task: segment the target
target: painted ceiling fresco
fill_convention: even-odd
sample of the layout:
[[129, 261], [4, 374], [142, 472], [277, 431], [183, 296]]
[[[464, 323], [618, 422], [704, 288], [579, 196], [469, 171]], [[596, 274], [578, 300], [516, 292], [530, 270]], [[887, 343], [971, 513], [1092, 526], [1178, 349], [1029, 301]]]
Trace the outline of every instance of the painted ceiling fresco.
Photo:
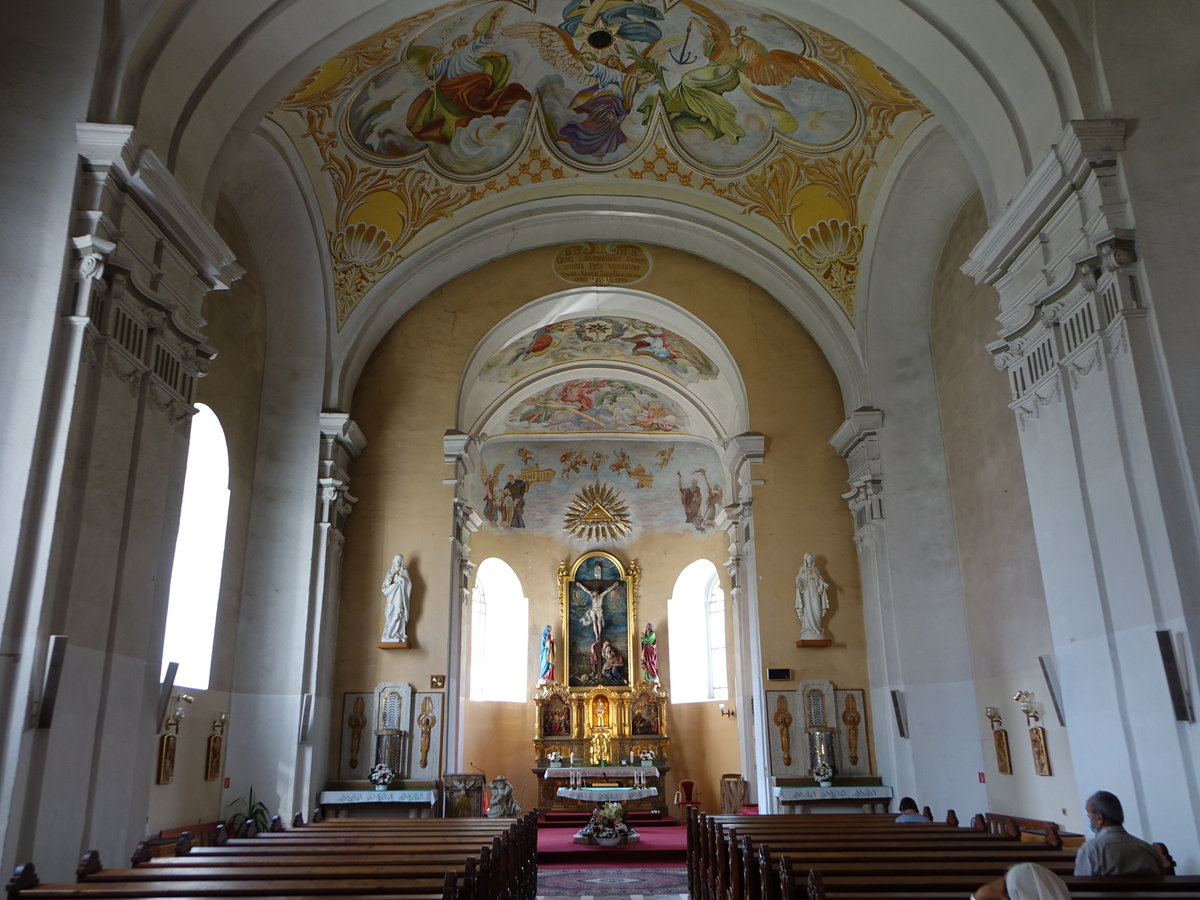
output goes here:
[[330, 193], [321, 198], [328, 227], [340, 326], [372, 285], [415, 250], [445, 233], [480, 201], [519, 203], [520, 188], [553, 183], [579, 193], [652, 192], [655, 185], [695, 191], [698, 203], [759, 232], [811, 272], [852, 319], [868, 174], [884, 160], [889, 138], [905, 138], [929, 113], [905, 88], [855, 49], [810, 26], [713, 0], [595, 0], [506, 0], [481, 4], [462, 0], [404, 20], [348, 49], [306, 76], [272, 113]]
[[619, 513], [633, 537], [651, 530], [701, 536], [714, 530], [717, 513], [725, 503], [721, 462], [710, 444], [634, 438], [627, 441], [490, 442], [482, 451], [479, 479], [469, 485], [470, 501], [491, 528], [501, 531], [571, 532], [571, 514], [578, 498], [598, 502]]
[[563, 363], [618, 360], [631, 362], [659, 372], [683, 384], [715, 378], [718, 373], [717, 367], [699, 348], [678, 334], [655, 324], [632, 318], [612, 316], [592, 316], [564, 320], [550, 324], [520, 336], [490, 358], [479, 376], [486, 380], [512, 383], [546, 368]]
[[589, 378], [562, 382], [519, 401], [511, 410], [506, 425], [507, 433], [568, 432], [676, 432], [688, 428], [688, 418], [678, 405], [651, 388], [635, 382], [609, 378]]

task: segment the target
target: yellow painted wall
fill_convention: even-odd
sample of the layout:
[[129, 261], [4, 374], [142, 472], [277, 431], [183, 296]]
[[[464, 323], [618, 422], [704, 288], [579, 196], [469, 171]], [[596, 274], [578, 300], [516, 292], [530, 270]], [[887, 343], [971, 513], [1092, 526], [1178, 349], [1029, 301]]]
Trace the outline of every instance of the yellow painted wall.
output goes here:
[[[358, 384], [351, 411], [369, 445], [353, 466], [351, 490], [359, 499], [347, 529], [334, 691], [335, 710], [344, 692], [369, 690], [380, 680], [406, 680], [426, 690], [430, 674], [446, 672], [452, 487], [440, 483], [452, 473], [442, 460], [442, 434], [454, 426], [459, 378], [474, 347], [500, 319], [529, 302], [568, 287], [552, 273], [553, 247], [518, 254], [459, 276], [407, 313], [377, 347]], [[634, 287], [676, 303], [704, 321], [727, 346], [740, 368], [748, 396], [750, 428], [766, 435], [766, 462], [752, 474], [766, 483], [754, 491], [764, 666], [792, 668], [795, 679], [823, 677], [846, 689], [867, 687], [866, 658], [857, 562], [850, 515], [843, 499], [847, 467], [827, 442], [844, 417], [835, 376], [812, 339], [775, 300], [736, 273], [679, 251], [650, 247], [652, 272]], [[589, 549], [608, 550], [643, 567], [638, 622], [653, 621], [658, 631], [661, 666], [669, 690], [669, 622], [665, 617], [667, 599], [682, 568], [701, 556], [716, 564], [726, 590], [727, 539], [720, 535], [639, 534], [626, 547], [584, 546], [553, 535], [498, 533], [484, 529], [472, 539], [471, 556], [475, 563], [496, 554], [514, 567], [530, 599], [529, 672], [533, 684], [542, 626], [561, 621], [554, 570]], [[716, 806], [719, 775], [738, 770], [735, 723], [718, 715], [714, 703], [672, 707], [667, 728], [673, 736], [672, 782], [685, 775], [699, 782], [706, 802]], [[531, 708], [507, 704], [469, 704], [464, 761], [513, 780], [523, 805], [534, 797], [521, 779], [533, 764]], [[799, 625], [794, 610], [794, 578], [804, 552], [812, 552], [830, 584], [832, 607], [827, 626], [835, 645], [822, 650], [798, 650]], [[394, 553], [405, 553], [414, 581], [409, 651], [376, 650], [383, 608], [379, 585]], [[331, 754], [337, 759], [339, 734], [332, 735]]]

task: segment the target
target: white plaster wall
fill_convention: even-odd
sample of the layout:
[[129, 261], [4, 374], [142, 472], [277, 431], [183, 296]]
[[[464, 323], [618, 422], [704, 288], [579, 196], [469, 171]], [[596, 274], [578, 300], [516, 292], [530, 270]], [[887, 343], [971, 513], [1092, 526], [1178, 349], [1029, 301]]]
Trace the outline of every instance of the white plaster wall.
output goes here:
[[0, 411], [8, 425], [0, 436], [0, 491], [10, 499], [11, 512], [0, 532], [0, 582], [6, 595], [0, 618], [0, 805], [0, 844], [6, 872], [16, 864], [28, 776], [23, 756], [41, 745], [46, 735], [25, 731], [25, 717], [33, 679], [40, 676], [45, 644], [41, 602], [54, 509], [41, 498], [55, 495], [61, 467], [65, 435], [40, 422], [44, 391], [60, 387], [59, 377], [50, 373], [51, 350], [58, 316], [77, 159], [75, 125], [86, 113], [99, 40], [100, 6], [81, 9], [66, 1], [17, 6], [5, 12], [6, 24], [0, 31], [0, 51], [5, 61], [5, 77], [0, 80], [0, 108], [4, 109], [3, 166], [0, 175], [0, 268], [5, 274], [0, 310]]
[[[307, 783], [309, 770], [325, 773], [324, 749], [314, 761], [311, 746], [298, 744], [301, 697], [312, 685], [323, 639], [319, 608], [313, 607], [310, 588], [316, 506], [322, 381], [325, 366], [324, 293], [312, 226], [290, 174], [275, 151], [265, 141], [253, 140], [244, 149], [237, 175], [224, 189], [245, 225], [268, 308], [267, 343], [255, 467], [237, 631], [226, 771], [232, 781], [223, 802], [242, 796], [252, 787], [271, 810], [289, 818], [294, 811], [311, 812], [312, 797], [294, 797], [296, 781]], [[327, 707], [319, 711], [327, 722]]]
[[864, 581], [876, 580], [877, 597], [865, 589], [864, 602], [879, 602], [864, 609], [870, 634], [872, 703], [875, 710], [891, 710], [889, 690], [902, 690], [907, 711], [909, 739], [893, 738], [891, 729], [877, 728], [888, 737], [877, 744], [880, 771], [899, 793], [911, 793], [936, 810], [982, 808], [987, 798], [977, 774], [982, 768], [975, 722], [975, 702], [961, 582], [928, 337], [928, 306], [936, 261], [960, 205], [976, 188], [961, 156], [944, 133], [927, 131], [889, 184], [864, 289], [871, 301], [864, 338], [872, 378], [871, 401], [884, 415], [879, 441], [883, 471], [884, 519], [870, 560], [887, 576], [872, 578], [864, 568]]

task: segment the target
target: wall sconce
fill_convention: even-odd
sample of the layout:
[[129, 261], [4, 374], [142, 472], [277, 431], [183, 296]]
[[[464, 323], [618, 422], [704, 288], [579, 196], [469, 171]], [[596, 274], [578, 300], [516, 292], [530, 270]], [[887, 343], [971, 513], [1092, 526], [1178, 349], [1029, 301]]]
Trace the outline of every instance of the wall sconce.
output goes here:
[[213, 734], [223, 735], [228, 719], [228, 713], [225, 711], [221, 711], [218, 716], [212, 722]]
[[991, 706], [985, 707], [985, 717], [990, 721], [993, 732], [1002, 727], [1003, 723], [1002, 717], [997, 707]]
[[720, 715], [724, 717], [731, 718], [736, 717], [736, 710], [731, 708], [727, 708], [725, 704], [722, 703], [718, 705]]
[[1040, 721], [1040, 716], [1036, 708], [1033, 692], [1029, 691], [1017, 691], [1014, 695], [1013, 700], [1017, 702], [1022, 713], [1025, 715], [1027, 727], [1029, 726], [1031, 721]]
[[177, 703], [170, 717], [166, 720], [164, 730], [175, 734], [179, 734], [179, 726], [186, 713], [186, 706], [183, 704], [189, 704], [193, 703], [195, 698], [191, 695], [185, 693], [181, 693], [174, 696]]

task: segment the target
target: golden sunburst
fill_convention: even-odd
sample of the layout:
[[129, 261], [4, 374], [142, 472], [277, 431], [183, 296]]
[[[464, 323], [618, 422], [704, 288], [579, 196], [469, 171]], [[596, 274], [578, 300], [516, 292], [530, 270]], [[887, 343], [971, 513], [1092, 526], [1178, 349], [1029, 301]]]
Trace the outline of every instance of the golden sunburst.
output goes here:
[[622, 537], [631, 530], [628, 508], [613, 487], [597, 482], [582, 489], [571, 502], [564, 517], [564, 529], [574, 536], [590, 540], [612, 540]]

